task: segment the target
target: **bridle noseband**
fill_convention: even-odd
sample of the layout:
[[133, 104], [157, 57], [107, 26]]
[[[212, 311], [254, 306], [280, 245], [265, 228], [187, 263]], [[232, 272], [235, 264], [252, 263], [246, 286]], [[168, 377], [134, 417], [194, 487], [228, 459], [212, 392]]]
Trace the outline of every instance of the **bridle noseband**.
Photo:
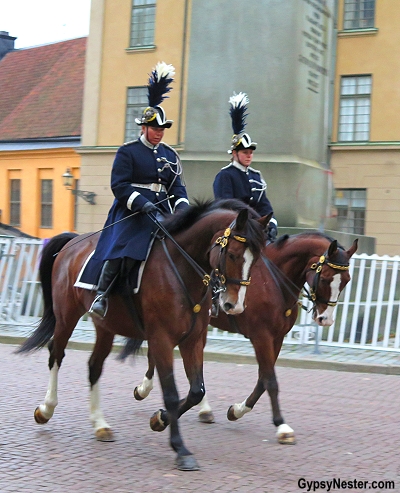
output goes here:
[[306, 298], [313, 303], [312, 310], [315, 311], [317, 303], [325, 304], [334, 308], [337, 304], [339, 299], [339, 295], [336, 301], [326, 300], [319, 298], [317, 295], [318, 286], [323, 265], [325, 264], [331, 268], [335, 270], [342, 271], [349, 271], [349, 263], [345, 264], [334, 263], [329, 260], [328, 255], [328, 250], [320, 257], [318, 262], [311, 265], [309, 270], [315, 270], [315, 274], [312, 285], [309, 292], [304, 288]]
[[214, 244], [211, 248], [215, 248], [218, 244], [220, 247], [218, 262], [217, 267], [213, 271], [211, 275], [214, 283], [213, 289], [214, 295], [222, 291], [226, 291], [226, 284], [234, 284], [242, 286], [249, 286], [251, 281], [251, 276], [247, 279], [238, 279], [226, 277], [224, 273], [226, 266], [226, 254], [227, 250], [226, 248], [230, 239], [233, 239], [241, 243], [247, 244], [247, 240], [245, 237], [237, 235], [232, 235], [232, 229], [235, 224], [235, 220], [229, 227], [225, 229], [223, 236], [217, 238]]

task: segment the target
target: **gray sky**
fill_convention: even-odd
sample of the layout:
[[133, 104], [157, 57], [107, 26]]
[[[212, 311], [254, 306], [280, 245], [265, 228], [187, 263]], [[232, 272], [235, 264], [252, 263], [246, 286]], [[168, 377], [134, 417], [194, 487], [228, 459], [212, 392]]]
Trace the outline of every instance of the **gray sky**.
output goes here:
[[25, 48], [85, 36], [89, 34], [90, 8], [91, 0], [0, 0], [0, 31], [9, 32], [10, 36], [17, 37], [14, 48]]

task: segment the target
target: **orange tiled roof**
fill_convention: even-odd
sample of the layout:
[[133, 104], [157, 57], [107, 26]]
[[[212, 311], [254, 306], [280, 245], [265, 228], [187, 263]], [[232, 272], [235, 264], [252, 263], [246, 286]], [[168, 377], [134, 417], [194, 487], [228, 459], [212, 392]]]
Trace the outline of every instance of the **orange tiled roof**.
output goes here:
[[56, 137], [72, 137], [81, 135], [81, 129], [86, 41], [87, 37], [26, 49], [17, 50], [9, 53], [0, 61], [0, 141]]

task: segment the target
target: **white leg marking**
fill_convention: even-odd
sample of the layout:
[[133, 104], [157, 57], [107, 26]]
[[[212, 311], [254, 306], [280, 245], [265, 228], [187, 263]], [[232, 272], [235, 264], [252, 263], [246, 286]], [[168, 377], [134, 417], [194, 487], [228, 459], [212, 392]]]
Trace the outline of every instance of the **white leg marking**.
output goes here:
[[55, 363], [50, 371], [50, 376], [49, 380], [48, 387], [45, 398], [44, 403], [39, 405], [39, 409], [42, 415], [47, 419], [49, 419], [53, 416], [56, 405], [57, 407], [58, 401], [57, 391], [58, 389], [58, 378], [59, 366]]
[[110, 427], [104, 418], [103, 413], [100, 407], [100, 402], [99, 381], [91, 388], [90, 395], [90, 420], [93, 426], [95, 431], [105, 428], [110, 428]]
[[276, 433], [277, 437], [278, 437], [283, 434], [292, 433], [294, 433], [294, 430], [288, 425], [284, 423], [279, 426]]
[[199, 410], [199, 414], [212, 412], [212, 409], [208, 402], [207, 396], [205, 394], [202, 400], [199, 405], [200, 409]]
[[153, 388], [153, 378], [149, 379], [145, 376], [141, 385], [137, 386], [136, 390], [140, 397], [144, 399], [148, 396]]
[[238, 419], [239, 419], [246, 413], [250, 412], [253, 409], [251, 408], [246, 406], [246, 400], [239, 404], [234, 404], [233, 406], [233, 410], [234, 416]]
[[[333, 312], [335, 308], [334, 306], [328, 306], [322, 314], [317, 311], [315, 318], [316, 322], [321, 322], [321, 325], [325, 325], [328, 326], [332, 325], [334, 321], [333, 316]], [[339, 289], [341, 281], [341, 274], [335, 274], [330, 285], [330, 301], [336, 301], [340, 293]]]

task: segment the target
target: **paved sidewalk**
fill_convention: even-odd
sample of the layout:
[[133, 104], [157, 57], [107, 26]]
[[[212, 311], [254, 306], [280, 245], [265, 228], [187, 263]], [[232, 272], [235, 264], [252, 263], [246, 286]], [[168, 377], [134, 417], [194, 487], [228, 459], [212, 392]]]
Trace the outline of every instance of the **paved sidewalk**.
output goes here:
[[[400, 375], [400, 352], [385, 350], [376, 350], [353, 348], [341, 348], [321, 344], [317, 347], [313, 344], [284, 344], [277, 362], [277, 366], [286, 366], [311, 369], [315, 368], [335, 370]], [[231, 361], [237, 363], [256, 363], [253, 347], [247, 339], [233, 340], [229, 337], [223, 339], [209, 338], [205, 349], [205, 359], [209, 361]], [[69, 347], [77, 349], [90, 349], [94, 341], [93, 322], [81, 320], [75, 329], [69, 343]], [[4, 323], [0, 323], [0, 342], [7, 343], [19, 343], [34, 330], [34, 325], [30, 322], [22, 325], [11, 325]], [[124, 343], [124, 339], [120, 337], [115, 337], [115, 350]]]

